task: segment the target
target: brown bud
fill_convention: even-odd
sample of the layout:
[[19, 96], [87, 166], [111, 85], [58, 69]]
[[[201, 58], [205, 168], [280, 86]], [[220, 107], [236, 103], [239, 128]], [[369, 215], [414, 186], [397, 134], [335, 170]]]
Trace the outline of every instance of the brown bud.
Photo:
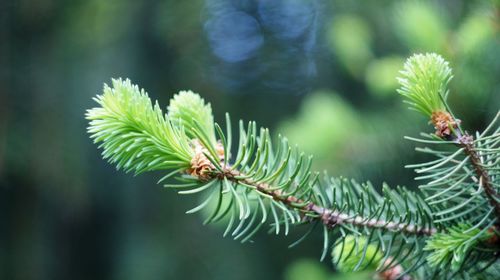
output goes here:
[[[188, 174], [198, 177], [200, 180], [205, 181], [210, 179], [209, 172], [215, 169], [215, 167], [205, 155], [208, 151], [202, 144], [198, 139], [194, 139], [191, 144], [194, 149], [195, 154], [191, 160], [191, 167], [187, 171]], [[221, 143], [217, 143], [216, 148], [216, 152], [218, 156], [220, 161], [223, 161], [224, 157], [224, 149]]]
[[[387, 280], [394, 280], [398, 279], [409, 280], [411, 279], [410, 276], [406, 275], [403, 276], [401, 275], [404, 271], [403, 267], [399, 264], [395, 264], [393, 263], [391, 267], [383, 271], [378, 273], [377, 277], [378, 279]], [[389, 257], [384, 263], [384, 266], [386, 266], [393, 262], [393, 258]]]
[[202, 180], [207, 180], [208, 178], [207, 176], [209, 171], [213, 170], [214, 169], [213, 165], [208, 159], [202, 152], [195, 154], [191, 161], [191, 167], [187, 171], [190, 175], [198, 177]]
[[441, 111], [436, 111], [438, 112], [433, 112], [431, 116], [431, 121], [434, 126], [436, 130], [435, 134], [440, 137], [442, 138], [446, 138], [451, 135], [451, 128], [457, 128], [458, 124], [456, 120], [452, 117], [450, 113]]
[[495, 245], [499, 244], [499, 237], [496, 233], [495, 229], [492, 227], [487, 230], [488, 233], [492, 234], [486, 241], [486, 243], [493, 245]]

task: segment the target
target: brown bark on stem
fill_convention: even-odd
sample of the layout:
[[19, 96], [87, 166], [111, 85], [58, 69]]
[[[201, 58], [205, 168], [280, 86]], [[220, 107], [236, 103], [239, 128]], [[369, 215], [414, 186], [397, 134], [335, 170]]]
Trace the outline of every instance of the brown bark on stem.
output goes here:
[[465, 134], [465, 135], [458, 136], [458, 142], [461, 147], [464, 148], [464, 152], [470, 159], [472, 165], [477, 176], [479, 180], [479, 183], [483, 188], [490, 204], [495, 209], [495, 213], [497, 221], [496, 224], [497, 228], [500, 227], [500, 205], [497, 201], [499, 200], [499, 196], [494, 188], [489, 175], [487, 171], [483, 168], [481, 160], [478, 153], [473, 144], [473, 137], [469, 135]]
[[315, 219], [320, 219], [323, 224], [330, 228], [334, 228], [336, 225], [343, 224], [349, 224], [360, 227], [378, 228], [398, 232], [403, 232], [408, 234], [423, 235], [432, 235], [438, 231], [434, 228], [428, 228], [418, 227], [414, 225], [389, 221], [373, 219], [369, 219], [359, 216], [354, 216], [334, 210], [328, 209], [310, 202], [308, 203], [296, 197], [292, 196], [283, 195], [280, 190], [272, 190], [271, 186], [265, 183], [254, 182], [248, 179], [237, 179], [237, 177], [244, 177], [239, 172], [228, 168], [224, 170], [224, 173], [218, 175], [218, 176], [234, 182], [240, 182], [247, 185], [255, 186], [257, 191], [272, 197], [276, 201], [280, 201], [290, 208], [299, 210], [303, 213], [310, 213], [315, 214]]

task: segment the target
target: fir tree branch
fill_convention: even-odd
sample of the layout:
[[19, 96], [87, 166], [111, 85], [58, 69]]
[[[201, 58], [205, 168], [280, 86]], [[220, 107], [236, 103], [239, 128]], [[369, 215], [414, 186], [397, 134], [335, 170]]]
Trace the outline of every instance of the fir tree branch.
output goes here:
[[[89, 110], [87, 114], [91, 136], [103, 149], [103, 157], [126, 171], [142, 172], [157, 170], [170, 170], [159, 182], [175, 176], [177, 183], [164, 185], [168, 187], [180, 188], [179, 194], [203, 194], [204, 201], [185, 213], [195, 213], [215, 202], [216, 206], [204, 223], [212, 223], [228, 217], [227, 227], [224, 233], [246, 242], [269, 220], [277, 235], [283, 226], [287, 235], [290, 225], [311, 224], [309, 231], [292, 246], [303, 240], [318, 224], [322, 224], [324, 239], [322, 260], [332, 244], [335, 249], [332, 261], [337, 264], [348, 259], [350, 271], [361, 270], [377, 262], [377, 270], [389, 272], [390, 279], [401, 278], [417, 270], [424, 279], [430, 272], [435, 276], [453, 277], [457, 273], [467, 273], [473, 268], [487, 269], [493, 256], [497, 257], [496, 249], [482, 248], [480, 243], [487, 232], [498, 234], [493, 226], [500, 218], [499, 196], [495, 189], [498, 185], [498, 145], [500, 141], [499, 128], [490, 136], [485, 136], [486, 132], [495, 125], [495, 121], [475, 140], [459, 127], [460, 122], [451, 113], [445, 101], [448, 93], [446, 86], [452, 76], [447, 63], [435, 54], [414, 56], [405, 66], [400, 93], [410, 99], [409, 104], [415, 109], [429, 116], [436, 129], [430, 140], [417, 140], [422, 143], [445, 145], [447, 150], [437, 151], [427, 148], [422, 150], [436, 156], [437, 160], [415, 165], [417, 172], [427, 174], [416, 178], [432, 180], [421, 188], [426, 198], [400, 187], [391, 189], [384, 185], [380, 195], [370, 183], [360, 184], [352, 180], [323, 176], [310, 171], [312, 158], [291, 147], [282, 136], [275, 145], [267, 128], [258, 130], [255, 122], [250, 122], [247, 130], [241, 121], [237, 154], [234, 159], [230, 155], [232, 138], [229, 115], [226, 115], [226, 135], [213, 120], [211, 106], [193, 92], [183, 92], [175, 96], [168, 109], [168, 114], [163, 114], [158, 104], [153, 104], [145, 92], [127, 81], [113, 80], [113, 88], [105, 87], [104, 94], [95, 98], [100, 107]], [[453, 252], [453, 245], [468, 249], [457, 253], [461, 260], [454, 262], [454, 274], [449, 274], [449, 252]], [[468, 225], [459, 239], [450, 234], [450, 226], [467, 220]], [[428, 271], [426, 258], [431, 253], [433, 264], [445, 268]], [[450, 143], [459, 149], [450, 153]], [[485, 260], [487, 265], [476, 263]], [[486, 198], [480, 193], [484, 190]]]
[[[193, 213], [206, 209], [213, 201], [218, 204], [204, 223], [213, 223], [225, 217], [229, 218], [224, 236], [229, 233], [236, 239], [246, 242], [268, 221], [278, 235], [282, 226], [286, 235], [292, 225], [311, 224], [311, 231], [317, 223], [323, 225], [324, 246], [321, 259], [325, 258], [331, 245], [331, 235], [341, 235], [335, 242], [336, 247], [344, 248], [346, 235], [354, 235], [355, 247], [361, 250], [354, 262], [353, 270], [360, 270], [374, 262], [374, 258], [366, 256], [369, 246], [380, 252], [384, 259], [376, 266], [382, 272], [398, 267], [395, 271], [404, 275], [422, 266], [424, 259], [423, 247], [427, 237], [437, 232], [433, 222], [431, 209], [420, 196], [400, 187], [391, 189], [384, 185], [383, 194], [379, 194], [370, 183], [360, 184], [352, 180], [333, 178], [326, 175], [319, 179], [319, 173], [311, 172], [312, 157], [307, 157], [296, 148], [292, 149], [282, 136], [274, 145], [267, 129], [258, 130], [255, 122], [250, 122], [247, 130], [240, 121], [239, 143], [235, 160], [231, 160], [231, 135], [229, 115], [225, 116], [227, 133], [223, 133], [221, 127], [213, 121], [211, 107], [198, 95], [191, 92], [182, 92], [174, 97], [168, 108], [168, 114], [163, 114], [158, 104], [153, 105], [146, 92], [131, 84], [129, 80], [113, 80], [113, 88], [105, 86], [104, 93], [95, 99], [101, 106], [88, 111], [87, 117], [90, 121], [89, 131], [93, 140], [103, 148], [103, 155], [120, 168], [138, 173], [156, 170], [171, 170], [159, 182], [175, 176], [178, 183], [164, 185], [168, 187], [180, 188], [179, 194], [190, 194], [209, 193], [202, 202], [185, 213]], [[366, 237], [364, 243], [356, 243], [362, 235]], [[309, 232], [293, 244], [298, 244]]]

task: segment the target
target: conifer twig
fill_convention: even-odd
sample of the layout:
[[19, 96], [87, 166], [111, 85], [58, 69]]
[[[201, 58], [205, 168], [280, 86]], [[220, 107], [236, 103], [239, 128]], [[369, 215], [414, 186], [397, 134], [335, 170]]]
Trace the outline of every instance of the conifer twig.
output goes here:
[[462, 136], [458, 131], [457, 142], [459, 146], [463, 148], [464, 153], [468, 156], [473, 167], [475, 172], [479, 179], [479, 183], [483, 188], [490, 204], [495, 209], [496, 221], [497, 219], [496, 226], [499, 227], [500, 225], [500, 203], [497, 202], [500, 201], [500, 197], [494, 188], [491, 180], [487, 170], [483, 168], [479, 155], [473, 144], [473, 137], [466, 133]]
[[225, 167], [222, 172], [214, 172], [211, 177], [220, 179], [225, 178], [236, 183], [241, 182], [247, 185], [255, 186], [256, 190], [264, 194], [271, 196], [275, 201], [279, 201], [291, 208], [297, 209], [303, 213], [313, 213], [316, 219], [321, 219], [321, 222], [330, 228], [334, 228], [337, 225], [344, 224], [349, 224], [360, 227], [364, 227], [384, 229], [391, 231], [400, 231], [408, 234], [423, 235], [429, 236], [437, 232], [437, 228], [426, 228], [404, 223], [387, 221], [380, 219], [368, 219], [359, 215], [355, 216], [349, 215], [336, 210], [328, 209], [313, 203], [304, 201], [293, 196], [283, 196], [279, 190], [271, 190], [273, 189], [269, 184], [256, 182], [249, 179], [236, 179], [239, 177], [247, 177], [241, 173], [228, 167]]

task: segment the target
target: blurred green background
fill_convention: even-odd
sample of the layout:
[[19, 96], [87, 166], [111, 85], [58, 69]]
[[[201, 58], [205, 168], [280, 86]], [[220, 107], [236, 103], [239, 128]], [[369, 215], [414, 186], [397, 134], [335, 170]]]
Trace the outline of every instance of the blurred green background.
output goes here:
[[342, 275], [336, 273], [328, 260], [320, 264], [321, 234], [314, 235], [295, 249], [286, 248], [301, 235], [300, 228], [287, 237], [259, 234], [252, 243], [242, 245], [222, 236], [222, 228], [201, 225], [202, 217], [183, 214], [197, 201], [181, 197], [155, 184], [162, 172], [135, 177], [117, 171], [102, 159], [86, 133], [85, 110], [96, 105], [92, 99], [112, 77], [129, 78], [144, 88], [165, 107], [173, 94], [182, 89], [192, 89], [212, 104], [217, 120], [222, 121], [224, 112], [230, 111], [233, 119], [255, 120], [275, 133], [283, 134], [306, 151], [315, 155], [315, 169], [327, 169], [332, 175], [353, 177], [379, 185], [385, 181], [392, 185], [403, 184], [414, 187], [413, 174], [402, 166], [424, 159], [402, 135], [418, 135], [419, 130], [432, 131], [425, 118], [407, 110], [395, 92], [397, 85], [395, 78], [406, 57], [415, 52], [438, 52], [451, 62], [455, 76], [451, 84], [451, 103], [467, 130], [483, 128], [500, 107], [500, 4], [499, 0], [469, 1], [416, 1], [224, 0], [163, 1], [103, 0], [58, 1], [54, 0], [5, 0], [0, 2], [0, 279], [284, 279], [288, 280], [367, 279], [372, 274]]

